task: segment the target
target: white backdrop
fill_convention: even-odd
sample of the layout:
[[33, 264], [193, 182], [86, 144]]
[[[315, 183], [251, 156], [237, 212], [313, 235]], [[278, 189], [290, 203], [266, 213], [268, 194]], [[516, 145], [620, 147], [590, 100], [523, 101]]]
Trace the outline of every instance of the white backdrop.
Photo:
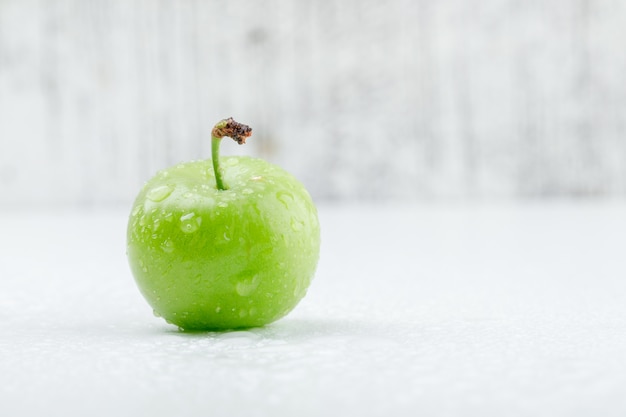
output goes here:
[[157, 170], [180, 161], [209, 157], [209, 130], [216, 120], [230, 115], [253, 126], [255, 134], [246, 147], [223, 143], [223, 153], [257, 155], [284, 166], [302, 180], [317, 200], [445, 200], [591, 196], [623, 197], [626, 193], [626, 3], [618, 0], [544, 1], [490, 0], [420, 0], [270, 1], [0, 0], [0, 203], [4, 208], [35, 204], [70, 205], [128, 204], [142, 183]]

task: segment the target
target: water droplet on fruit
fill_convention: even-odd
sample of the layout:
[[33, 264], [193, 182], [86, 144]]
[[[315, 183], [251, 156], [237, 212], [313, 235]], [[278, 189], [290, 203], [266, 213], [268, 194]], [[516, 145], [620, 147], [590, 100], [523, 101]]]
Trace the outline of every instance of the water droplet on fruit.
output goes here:
[[188, 199], [192, 197], [194, 195], [190, 192], [185, 192], [187, 193], [184, 193], [183, 197]]
[[246, 188], [242, 190], [242, 193], [245, 194], [252, 194], [254, 191], [253, 190], [249, 188]]
[[153, 314], [155, 317], [159, 317], [160, 319], [161, 315], [155, 310], [153, 310]]
[[308, 285], [304, 282], [303, 282], [298, 281], [296, 285], [293, 292], [293, 295], [299, 299], [303, 298], [306, 294]]
[[294, 217], [292, 217], [291, 220], [291, 227], [294, 231], [298, 232], [302, 230], [304, 226], [304, 222]]
[[222, 207], [223, 208], [228, 207], [228, 203], [222, 201], [217, 204], [218, 207]]
[[202, 222], [201, 217], [196, 217], [194, 212], [183, 215], [180, 219], [181, 223], [180, 228], [185, 233], [192, 233], [196, 231]]
[[261, 281], [259, 275], [254, 275], [253, 277], [248, 279], [237, 282], [235, 288], [237, 293], [241, 296], [249, 296], [255, 292], [259, 285]]
[[292, 194], [285, 191], [280, 191], [276, 193], [276, 195], [277, 199], [288, 209], [290, 208], [290, 204], [293, 202], [293, 198]]
[[194, 284], [198, 285], [201, 284], [201, 283], [203, 279], [203, 274], [199, 273], [197, 275], [196, 273], [192, 279]]
[[220, 313], [221, 311], [221, 307], [219, 306], [217, 307], [216, 307], [215, 311], [216, 313]]
[[228, 231], [226, 231], [225, 233], [224, 231], [223, 237], [226, 241], [230, 241], [231, 239], [231, 238]]
[[259, 181], [263, 179], [263, 177], [261, 176], [255, 176], [251, 177], [251, 180], [254, 181]]
[[146, 197], [150, 200], [154, 202], [160, 202], [166, 199], [171, 194], [175, 187], [168, 185], [163, 185], [152, 189], [147, 193]]
[[167, 239], [160, 245], [162, 250], [167, 253], [170, 253], [174, 251], [175, 247], [173, 242], [169, 239]]
[[132, 216], [135, 217], [139, 212], [141, 208], [141, 206], [137, 206], [133, 209], [132, 214]]

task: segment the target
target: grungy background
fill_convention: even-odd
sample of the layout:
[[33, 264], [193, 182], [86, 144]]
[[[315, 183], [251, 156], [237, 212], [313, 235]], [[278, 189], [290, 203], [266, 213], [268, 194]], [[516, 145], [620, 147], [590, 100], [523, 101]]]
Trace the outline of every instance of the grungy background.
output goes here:
[[317, 201], [414, 201], [624, 197], [626, 190], [626, 2], [618, 0], [538, 1], [500, 0], [415, 0], [275, 1], [0, 0], [0, 208], [45, 204], [62, 207], [129, 204], [142, 183], [159, 169], [185, 160], [209, 158], [209, 133], [214, 122], [230, 115], [253, 126], [255, 134], [246, 147], [223, 143], [223, 154], [246, 154], [265, 158], [288, 169], [303, 181]]

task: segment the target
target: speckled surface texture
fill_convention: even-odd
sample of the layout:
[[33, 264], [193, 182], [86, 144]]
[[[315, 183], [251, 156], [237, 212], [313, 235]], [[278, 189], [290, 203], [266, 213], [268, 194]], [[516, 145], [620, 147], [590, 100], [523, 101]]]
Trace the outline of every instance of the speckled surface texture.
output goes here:
[[135, 287], [124, 256], [126, 212], [57, 213], [47, 214], [6, 212], [0, 213], [0, 414], [8, 416], [155, 416], [218, 415], [239, 416], [418, 415], [441, 416], [623, 416], [626, 412], [626, 263], [623, 256], [626, 227], [623, 204], [551, 204], [518, 206], [349, 206], [321, 206], [322, 254], [319, 270], [307, 296], [291, 315], [265, 328], [226, 333], [185, 334], [155, 318]]

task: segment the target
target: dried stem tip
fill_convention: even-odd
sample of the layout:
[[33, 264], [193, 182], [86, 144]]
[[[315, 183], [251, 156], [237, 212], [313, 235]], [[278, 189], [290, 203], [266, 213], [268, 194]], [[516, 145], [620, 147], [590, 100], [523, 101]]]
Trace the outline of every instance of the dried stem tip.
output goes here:
[[218, 122], [215, 126], [212, 131], [212, 137], [215, 138], [220, 139], [224, 137], [229, 137], [236, 141], [240, 145], [245, 143], [247, 138], [252, 135], [252, 129], [248, 126], [237, 122], [231, 117]]

